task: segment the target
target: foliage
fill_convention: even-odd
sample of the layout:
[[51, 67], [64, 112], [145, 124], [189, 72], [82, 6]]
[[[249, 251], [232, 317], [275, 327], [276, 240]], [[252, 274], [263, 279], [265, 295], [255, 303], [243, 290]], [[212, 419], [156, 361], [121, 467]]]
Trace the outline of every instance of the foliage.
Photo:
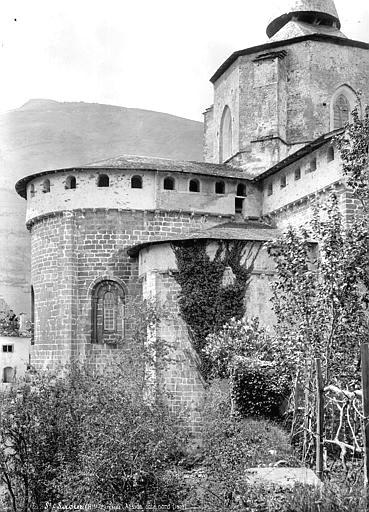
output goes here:
[[336, 142], [341, 156], [343, 172], [347, 180], [347, 185], [357, 199], [359, 199], [363, 208], [367, 213], [369, 204], [369, 106], [366, 107], [362, 116], [358, 106], [352, 111], [352, 122], [346, 126], [344, 133], [336, 137]]
[[[345, 231], [336, 195], [332, 195], [327, 203], [320, 210], [316, 210], [310, 231], [303, 229], [297, 230], [291, 227], [282, 238], [269, 244], [268, 249], [275, 261], [277, 278], [273, 287], [273, 295], [272, 300], [277, 319], [276, 333], [295, 361], [296, 369], [303, 361], [308, 366], [316, 356], [323, 360], [326, 380], [344, 387], [357, 379], [357, 367], [360, 343], [365, 337], [367, 326], [360, 287], [362, 271], [360, 247], [352, 242], [352, 232]], [[315, 254], [312, 240], [316, 243]]]
[[[201, 491], [198, 497], [198, 502], [203, 512], [212, 512], [218, 510], [238, 510], [238, 504], [244, 492], [243, 488], [245, 480], [244, 472], [246, 468], [273, 465], [282, 459], [292, 466], [298, 464], [293, 455], [285, 433], [279, 428], [268, 421], [248, 418], [244, 419], [237, 415], [231, 415], [230, 393], [224, 382], [215, 380], [209, 388], [204, 408], [203, 445], [204, 458], [203, 467], [203, 474], [200, 478], [200, 484]], [[247, 508], [239, 510], [253, 510]]]
[[[215, 332], [233, 317], [240, 318], [245, 314], [245, 304], [244, 297], [250, 277], [251, 269], [256, 257], [251, 246], [246, 256], [246, 242], [238, 241], [220, 243], [213, 258], [209, 255], [207, 242], [203, 240], [195, 240], [190, 243], [182, 242], [172, 246], [176, 256], [178, 271], [174, 276], [180, 287], [179, 304], [181, 315], [188, 327], [190, 336], [194, 347], [201, 359], [200, 369], [204, 377], [208, 379], [211, 369], [210, 362], [204, 351], [207, 341], [207, 336]], [[224, 284], [223, 278], [227, 268], [231, 269], [235, 278], [232, 282]], [[248, 266], [242, 264], [242, 260], [248, 262]]]
[[157, 312], [144, 309], [143, 318], [139, 319], [131, 341], [131, 352], [117, 351], [114, 361], [108, 362], [102, 373], [90, 369], [88, 365], [74, 365], [57, 371], [33, 375], [30, 382], [25, 382], [2, 396], [0, 432], [0, 477], [8, 492], [8, 500], [1, 510], [29, 512], [49, 511], [59, 503], [70, 507], [96, 503], [96, 511], [113, 504], [122, 507], [141, 507], [145, 510], [165, 504], [173, 507], [183, 502], [185, 484], [180, 476], [178, 463], [183, 457], [183, 448], [187, 440], [187, 430], [184, 425], [185, 418], [174, 417], [166, 404], [166, 398], [155, 380], [145, 379], [145, 371], [151, 372], [154, 359], [157, 367], [165, 367], [166, 348], [164, 341], [160, 340], [161, 362], [154, 356], [155, 340], [145, 352], [140, 344], [148, 326], [154, 329], [158, 321]]
[[19, 320], [12, 310], [2, 310], [0, 313], [0, 336], [19, 336]]
[[214, 376], [220, 378], [228, 378], [230, 381], [232, 397], [239, 413], [243, 415], [275, 417], [279, 416], [279, 408], [285, 396], [288, 396], [292, 376], [284, 348], [276, 337], [271, 334], [266, 328], [260, 325], [258, 319], [248, 320], [244, 318], [239, 320], [233, 319], [218, 332], [208, 336], [205, 352], [212, 363]]

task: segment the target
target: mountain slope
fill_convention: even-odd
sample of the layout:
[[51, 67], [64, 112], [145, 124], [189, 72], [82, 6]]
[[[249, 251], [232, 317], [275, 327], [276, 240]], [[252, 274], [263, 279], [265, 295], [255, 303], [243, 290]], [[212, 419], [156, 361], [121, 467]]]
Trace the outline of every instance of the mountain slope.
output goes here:
[[60, 103], [53, 100], [30, 100], [18, 109], [0, 115], [0, 296], [17, 311], [29, 311], [29, 285], [30, 247], [29, 236], [24, 226], [26, 202], [14, 192], [14, 184], [21, 177], [43, 169], [76, 166], [123, 154], [130, 154], [188, 160], [202, 160], [202, 123], [158, 112], [107, 105], [84, 103]]

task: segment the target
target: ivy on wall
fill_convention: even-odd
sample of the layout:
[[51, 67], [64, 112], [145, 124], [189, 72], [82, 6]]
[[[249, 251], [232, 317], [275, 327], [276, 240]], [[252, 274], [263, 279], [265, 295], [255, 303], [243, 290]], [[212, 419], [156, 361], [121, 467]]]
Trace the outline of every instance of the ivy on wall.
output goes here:
[[[199, 357], [201, 374], [206, 379], [210, 376], [211, 368], [211, 361], [204, 351], [207, 341], [207, 336], [217, 331], [232, 318], [240, 319], [245, 313], [245, 293], [250, 280], [251, 274], [255, 260], [260, 249], [255, 250], [254, 242], [247, 250], [247, 241], [226, 241], [218, 242], [219, 245], [213, 258], [207, 253], [208, 242], [204, 240], [179, 241], [171, 245], [176, 257], [178, 271], [174, 277], [180, 286], [179, 305], [181, 316], [187, 325], [191, 341]], [[247, 263], [241, 265], [242, 259]], [[227, 281], [227, 274], [231, 275]]]

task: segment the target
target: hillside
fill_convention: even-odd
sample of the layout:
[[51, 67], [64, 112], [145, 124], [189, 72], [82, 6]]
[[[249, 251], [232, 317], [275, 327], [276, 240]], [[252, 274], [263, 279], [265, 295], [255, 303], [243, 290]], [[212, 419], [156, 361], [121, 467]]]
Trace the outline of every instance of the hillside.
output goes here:
[[85, 103], [60, 103], [53, 100], [30, 100], [18, 109], [0, 115], [0, 255], [1, 259], [0, 276], [0, 294], [17, 312], [29, 310], [28, 299], [29, 284], [30, 248], [29, 235], [24, 226], [25, 212], [25, 201], [17, 196], [14, 190], [14, 184], [20, 177], [43, 169], [79, 165], [123, 154], [132, 154], [190, 160], [202, 160], [202, 123], [159, 112], [106, 105]]

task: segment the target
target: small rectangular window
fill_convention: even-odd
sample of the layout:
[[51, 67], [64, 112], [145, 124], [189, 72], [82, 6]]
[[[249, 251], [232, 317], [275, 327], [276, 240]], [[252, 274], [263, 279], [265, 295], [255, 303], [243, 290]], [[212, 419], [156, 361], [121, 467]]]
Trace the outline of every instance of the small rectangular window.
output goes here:
[[270, 196], [273, 194], [273, 183], [271, 182], [269, 182], [267, 188], [267, 195]]
[[294, 172], [295, 180], [295, 181], [300, 180], [301, 176], [301, 170], [302, 169], [299, 168], [295, 169], [295, 174]]
[[243, 212], [243, 207], [244, 199], [242, 198], [236, 197], [235, 200], [235, 213], [238, 214], [242, 214]]
[[285, 188], [287, 184], [286, 176], [285, 175], [281, 177], [280, 184], [280, 188]]
[[308, 167], [307, 172], [307, 173], [311, 173], [316, 171], [317, 167], [317, 163], [316, 158], [315, 158], [310, 161], [309, 169]]
[[3, 345], [2, 347], [2, 351], [5, 353], [13, 353], [14, 349], [13, 351], [14, 346], [12, 345]]

